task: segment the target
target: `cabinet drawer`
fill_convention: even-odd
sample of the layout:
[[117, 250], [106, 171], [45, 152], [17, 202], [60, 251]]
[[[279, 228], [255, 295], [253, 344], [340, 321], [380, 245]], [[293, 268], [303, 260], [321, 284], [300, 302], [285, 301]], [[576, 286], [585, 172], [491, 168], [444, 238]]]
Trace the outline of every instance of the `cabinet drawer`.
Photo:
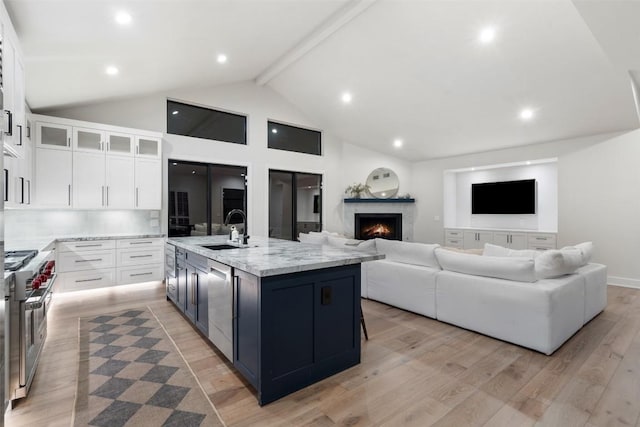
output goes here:
[[67, 273], [59, 274], [56, 284], [56, 290], [62, 292], [92, 289], [111, 286], [115, 284], [115, 269], [111, 268], [112, 269], [104, 269], [88, 271]]
[[534, 234], [528, 234], [528, 245], [540, 245], [547, 246], [552, 245], [555, 249], [556, 243], [556, 236], [553, 234]]
[[450, 247], [459, 248], [461, 249], [463, 246], [463, 239], [461, 238], [447, 238], [446, 241], [446, 246]]
[[144, 239], [125, 239], [117, 240], [117, 248], [138, 248], [161, 247], [164, 245], [164, 238], [146, 238]]
[[81, 241], [59, 242], [57, 247], [58, 251], [63, 252], [93, 251], [97, 250], [108, 249], [114, 249], [116, 244], [116, 240], [95, 240], [91, 241]]
[[162, 264], [155, 265], [141, 266], [121, 268], [117, 268], [117, 285], [136, 283], [151, 281], [159, 281], [163, 279], [163, 273], [164, 273]]
[[57, 266], [59, 272], [67, 272], [111, 268], [115, 267], [115, 250], [102, 250], [100, 251], [64, 252], [61, 252], [58, 256], [58, 262]]
[[462, 239], [463, 235], [463, 231], [461, 230], [446, 230], [446, 238], [458, 238]]
[[121, 249], [117, 250], [118, 255], [117, 260], [117, 267], [126, 266], [142, 265], [153, 264], [162, 264], [164, 260], [164, 256], [162, 248], [161, 247], [153, 249]]

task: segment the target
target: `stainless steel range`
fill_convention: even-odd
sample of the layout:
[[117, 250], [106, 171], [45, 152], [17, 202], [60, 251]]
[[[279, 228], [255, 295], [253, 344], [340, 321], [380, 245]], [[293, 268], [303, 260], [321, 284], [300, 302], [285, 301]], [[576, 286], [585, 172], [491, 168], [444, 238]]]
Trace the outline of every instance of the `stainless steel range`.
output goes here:
[[[7, 398], [14, 406], [17, 400], [27, 395], [35, 374], [39, 357], [47, 335], [47, 320], [46, 316], [51, 302], [53, 285], [55, 281], [55, 261], [49, 260], [47, 256], [37, 256], [31, 262], [25, 261], [22, 267], [9, 276], [9, 310], [7, 330], [9, 331], [9, 353], [7, 370], [8, 376]], [[33, 251], [24, 251], [23, 256], [34, 258]], [[16, 257], [15, 253], [11, 256]]]

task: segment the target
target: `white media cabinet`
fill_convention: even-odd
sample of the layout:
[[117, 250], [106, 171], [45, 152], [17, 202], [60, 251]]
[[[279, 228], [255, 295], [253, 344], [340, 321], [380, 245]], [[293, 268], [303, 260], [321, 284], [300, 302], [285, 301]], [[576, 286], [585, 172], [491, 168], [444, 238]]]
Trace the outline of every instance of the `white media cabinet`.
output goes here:
[[476, 249], [483, 248], [485, 243], [490, 243], [514, 249], [531, 249], [540, 250], [555, 249], [557, 245], [556, 233], [538, 232], [519, 230], [485, 229], [461, 228], [445, 228], [445, 246], [463, 249]]

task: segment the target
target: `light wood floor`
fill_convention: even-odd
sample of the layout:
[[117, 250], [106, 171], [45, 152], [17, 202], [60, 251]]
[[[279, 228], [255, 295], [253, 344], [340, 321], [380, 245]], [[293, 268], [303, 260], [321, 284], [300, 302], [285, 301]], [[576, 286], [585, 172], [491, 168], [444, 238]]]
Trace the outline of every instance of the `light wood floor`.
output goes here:
[[168, 330], [228, 426], [292, 426], [309, 425], [460, 426], [473, 425], [496, 426], [604, 426], [615, 425], [640, 426], [640, 290], [609, 286], [607, 308], [550, 357], [529, 350], [371, 301], [362, 301], [370, 338], [362, 347], [362, 364], [264, 407], [259, 407], [252, 391], [220, 354], [204, 341], [164, 298], [164, 288], [156, 283], [118, 287], [108, 290], [58, 295], [49, 317], [49, 335], [30, 395], [6, 415], [6, 426], [69, 426], [76, 384], [77, 342], [77, 318], [144, 305], [150, 306]]

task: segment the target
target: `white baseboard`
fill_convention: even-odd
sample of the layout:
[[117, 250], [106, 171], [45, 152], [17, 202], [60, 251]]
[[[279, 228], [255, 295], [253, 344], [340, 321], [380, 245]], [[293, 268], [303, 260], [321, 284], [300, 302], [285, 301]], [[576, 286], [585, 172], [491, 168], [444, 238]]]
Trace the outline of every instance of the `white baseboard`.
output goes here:
[[612, 276], [608, 276], [607, 281], [609, 285], [619, 286], [631, 288], [635, 288], [640, 289], [640, 279], [636, 279], [620, 277]]

